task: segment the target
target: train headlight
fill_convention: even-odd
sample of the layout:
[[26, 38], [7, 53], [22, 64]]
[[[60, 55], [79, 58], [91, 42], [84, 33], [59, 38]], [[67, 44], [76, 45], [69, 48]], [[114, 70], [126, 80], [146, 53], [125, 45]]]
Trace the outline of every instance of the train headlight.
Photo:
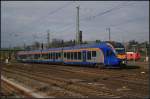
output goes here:
[[124, 60], [123, 59], [122, 64], [126, 64], [126, 61]]

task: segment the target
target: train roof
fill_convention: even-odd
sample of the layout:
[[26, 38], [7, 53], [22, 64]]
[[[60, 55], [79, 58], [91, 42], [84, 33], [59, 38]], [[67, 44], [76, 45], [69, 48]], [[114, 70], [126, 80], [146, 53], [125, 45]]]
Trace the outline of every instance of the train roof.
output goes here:
[[66, 50], [76, 49], [87, 48], [102, 48], [107, 46], [106, 42], [102, 42], [100, 43], [88, 44], [84, 44], [73, 46], [66, 47], [56, 48], [52, 48], [40, 50], [36, 50], [26, 51], [22, 51], [17, 54], [22, 54], [36, 52], [37, 53], [43, 51], [41, 52], [54, 51], [63, 50], [61, 49]]
[[111, 41], [106, 41], [106, 43], [110, 43], [113, 47], [118, 48], [122, 47], [123, 48], [124, 48], [123, 44], [119, 42]]
[[80, 49], [85, 48], [101, 48], [102, 49], [108, 47], [107, 43], [109, 43], [113, 45], [115, 47], [124, 47], [121, 43], [112, 41], [105, 41], [103, 42], [91, 44], [84, 44], [72, 46], [67, 47], [53, 48], [44, 49], [40, 50], [36, 50], [24, 51], [19, 52], [18, 54], [24, 54], [35, 53], [33, 52], [38, 53], [40, 53], [42, 50], [42, 52], [53, 51], [58, 51], [63, 49], [64, 50]]
[[64, 46], [63, 50], [76, 49], [87, 48], [91, 48], [104, 47], [105, 46], [106, 47], [107, 46], [105, 42], [100, 42], [102, 43], [89, 44], [85, 44], [73, 46], [65, 47]]

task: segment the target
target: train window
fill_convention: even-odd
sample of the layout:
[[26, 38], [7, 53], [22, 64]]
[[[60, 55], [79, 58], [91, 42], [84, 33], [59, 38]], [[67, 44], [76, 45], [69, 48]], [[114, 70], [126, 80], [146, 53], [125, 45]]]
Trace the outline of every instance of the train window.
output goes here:
[[91, 60], [91, 51], [88, 51], [87, 54], [87, 59], [90, 60]]
[[36, 53], [34, 56], [35, 59], [38, 59], [39, 57], [38, 53], [37, 55]]
[[29, 55], [29, 59], [32, 59], [32, 55]]
[[73, 61], [73, 52], [71, 52], [71, 58]]
[[49, 59], [49, 55], [50, 54], [46, 53], [46, 59]]
[[47, 53], [47, 59], [49, 59], [49, 53]]
[[25, 59], [25, 55], [22, 55], [21, 58], [24, 59]]
[[29, 59], [29, 57], [30, 56], [26, 55], [26, 59]]
[[42, 54], [42, 58], [44, 58], [44, 54]]
[[44, 54], [42, 54], [42, 58], [44, 58]]
[[21, 55], [20, 58], [23, 59], [25, 58], [25, 55]]
[[96, 51], [92, 51], [92, 57], [96, 57]]
[[30, 55], [27, 55], [28, 59], [30, 59]]
[[70, 59], [70, 52], [67, 52], [67, 59]]
[[78, 58], [80, 61], [81, 57], [81, 52], [78, 52]]
[[77, 52], [74, 52], [74, 58], [76, 61], [77, 57]]
[[25, 55], [25, 59], [28, 59], [28, 55]]
[[54, 59], [56, 59], [56, 53], [54, 51]]
[[51, 57], [49, 52], [49, 54], [48, 59], [52, 58]]
[[25, 55], [21, 55], [21, 59], [25, 59]]
[[61, 53], [59, 51], [58, 55], [59, 59], [61, 57]]
[[26, 55], [25, 54], [24, 59], [27, 59], [29, 57]]
[[28, 55], [25, 55], [25, 59], [28, 59]]
[[46, 58], [46, 54], [43, 54], [42, 56], [45, 60]]
[[56, 53], [56, 59], [60, 58], [60, 53]]
[[49, 59], [51, 59], [51, 53], [49, 53]]
[[48, 54], [45, 54], [45, 58], [48, 59]]
[[53, 59], [53, 54], [51, 52], [51, 59]]
[[51, 51], [50, 55], [50, 59], [52, 59], [53, 58], [52, 53]]
[[45, 59], [49, 58], [48, 57], [47, 58], [48, 54], [42, 54], [42, 58]]
[[55, 59], [55, 52], [53, 52], [52, 55], [52, 59]]
[[22, 55], [21, 58], [24, 59], [25, 59], [25, 55]]
[[66, 51], [64, 54], [64, 58], [66, 58]]
[[37, 56], [38, 60], [40, 57], [43, 57], [41, 56], [40, 55], [39, 53]]
[[56, 57], [57, 60], [58, 58], [58, 54], [57, 52], [55, 57]]
[[33, 59], [33, 55], [30, 55], [30, 59]]
[[28, 55], [25, 55], [25, 59], [28, 59]]

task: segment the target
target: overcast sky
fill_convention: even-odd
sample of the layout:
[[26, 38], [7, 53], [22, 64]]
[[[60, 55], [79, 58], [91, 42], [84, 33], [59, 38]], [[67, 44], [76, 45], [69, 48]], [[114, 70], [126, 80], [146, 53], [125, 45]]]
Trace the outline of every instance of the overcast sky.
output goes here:
[[76, 27], [76, 6], [80, 4], [80, 28], [83, 32], [83, 40], [93, 41], [97, 39], [102, 40], [108, 40], [108, 31], [105, 29], [110, 27], [111, 39], [115, 41], [124, 42], [131, 40], [135, 40], [141, 42], [145, 41], [149, 41], [149, 1], [82, 1], [78, 2], [70, 1], [1, 1], [1, 43], [2, 47], [7, 47], [10, 45], [12, 46], [23, 45], [23, 43], [30, 44], [35, 41], [42, 42], [46, 42], [47, 30], [50, 30], [50, 38], [56, 38], [60, 39], [67, 40], [75, 39]]

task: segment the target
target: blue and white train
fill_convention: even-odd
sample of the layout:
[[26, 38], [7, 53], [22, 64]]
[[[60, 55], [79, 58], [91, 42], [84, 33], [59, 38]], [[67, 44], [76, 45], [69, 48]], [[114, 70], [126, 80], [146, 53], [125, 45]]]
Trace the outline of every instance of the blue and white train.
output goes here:
[[[120, 52], [125, 53], [125, 51], [124, 46], [120, 43], [116, 42], [112, 44], [113, 43], [107, 42], [100, 42], [102, 43], [91, 44], [87, 44], [74, 46], [59, 48], [54, 48], [39, 50], [25, 51], [21, 51], [17, 53], [17, 60], [21, 62], [38, 63], [56, 63], [74, 65], [85, 65], [98, 66], [102, 66], [100, 65], [107, 67], [119, 67], [123, 64], [126, 64], [126, 57], [118, 57], [117, 48], [113, 45], [117, 45], [117, 44], [121, 45], [121, 46], [117, 46], [119, 50], [119, 47], [120, 47], [119, 53]], [[120, 54], [123, 55], [125, 54]]]

